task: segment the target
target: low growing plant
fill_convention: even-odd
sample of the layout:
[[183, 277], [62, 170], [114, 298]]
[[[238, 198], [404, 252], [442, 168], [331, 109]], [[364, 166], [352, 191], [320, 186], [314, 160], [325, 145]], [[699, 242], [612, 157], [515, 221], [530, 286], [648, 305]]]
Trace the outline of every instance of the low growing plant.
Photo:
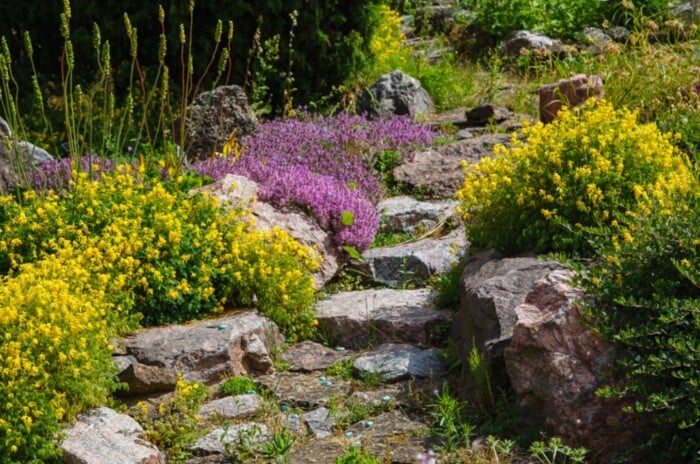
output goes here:
[[149, 415], [149, 405], [144, 402], [139, 402], [140, 414], [137, 419], [143, 427], [146, 438], [151, 442], [167, 453], [171, 460], [182, 460], [190, 455], [187, 447], [193, 443], [203, 433], [199, 417], [199, 411], [208, 394], [208, 390], [205, 385], [194, 382], [185, 382], [180, 374], [175, 389], [174, 396], [159, 404], [156, 419], [151, 419]]
[[381, 464], [383, 461], [365, 450], [352, 446], [348, 450], [344, 455], [336, 458], [335, 460], [335, 464]]
[[535, 458], [542, 464], [554, 464], [583, 463], [587, 452], [586, 448], [573, 448], [563, 444], [562, 440], [556, 436], [546, 441], [537, 441], [532, 444], [529, 449], [531, 455]]
[[[14, 271], [22, 262], [29, 262], [70, 249], [81, 255], [87, 269], [108, 274], [130, 294], [146, 325], [188, 321], [221, 311], [228, 305], [252, 305], [254, 298], [259, 309], [273, 319], [290, 338], [309, 337], [312, 333], [314, 290], [310, 273], [317, 264], [309, 251], [280, 229], [255, 230], [240, 209], [222, 210], [217, 198], [200, 195], [187, 196], [177, 189], [168, 188], [159, 178], [149, 179], [143, 177], [144, 171], [121, 165], [113, 174], [103, 174], [100, 181], [90, 180], [87, 173], [78, 173], [71, 190], [61, 197], [51, 192], [44, 197], [28, 192], [21, 203], [7, 198], [0, 211], [0, 271]], [[174, 183], [183, 182], [185, 177], [176, 177]]]
[[114, 381], [115, 368], [112, 362], [109, 337], [117, 335], [114, 328], [121, 325], [118, 320], [128, 308], [121, 308], [112, 304], [106, 294], [110, 290], [109, 275], [93, 272], [71, 256], [76, 250], [64, 249], [61, 253], [18, 267], [13, 275], [0, 277], [0, 366], [0, 461], [4, 463], [44, 463], [59, 458], [60, 452], [57, 446], [63, 422], [74, 420], [77, 414], [90, 407], [104, 405], [117, 385]]
[[430, 415], [433, 420], [431, 431], [434, 436], [440, 440], [439, 448], [449, 453], [454, 451], [463, 446], [469, 446], [471, 437], [474, 433], [475, 427], [467, 421], [464, 408], [465, 405], [449, 393], [449, 390], [445, 384], [435, 398], [435, 402], [430, 407]]
[[250, 377], [244, 376], [232, 376], [225, 380], [220, 386], [221, 391], [223, 394], [233, 396], [245, 394], [251, 391], [256, 391], [256, 384]]

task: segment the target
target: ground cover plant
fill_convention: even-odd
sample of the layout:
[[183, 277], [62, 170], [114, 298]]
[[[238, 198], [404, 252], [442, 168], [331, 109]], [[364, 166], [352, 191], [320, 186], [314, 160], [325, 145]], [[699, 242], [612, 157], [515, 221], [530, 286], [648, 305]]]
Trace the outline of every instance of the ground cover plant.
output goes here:
[[[305, 113], [298, 118], [264, 122], [257, 133], [241, 140], [241, 152], [233, 156], [218, 156], [196, 163], [192, 169], [199, 174], [217, 180], [227, 174], [243, 175], [261, 184], [259, 198], [280, 206], [291, 204], [308, 211], [318, 222], [323, 229], [329, 231], [338, 247], [348, 246], [360, 250], [367, 249], [374, 239], [379, 223], [374, 205], [382, 198], [385, 192], [379, 167], [386, 173], [412, 149], [427, 146], [437, 134], [405, 117], [370, 120], [363, 117], [342, 114], [331, 117], [315, 116]], [[394, 154], [392, 165], [383, 165], [386, 151]]]

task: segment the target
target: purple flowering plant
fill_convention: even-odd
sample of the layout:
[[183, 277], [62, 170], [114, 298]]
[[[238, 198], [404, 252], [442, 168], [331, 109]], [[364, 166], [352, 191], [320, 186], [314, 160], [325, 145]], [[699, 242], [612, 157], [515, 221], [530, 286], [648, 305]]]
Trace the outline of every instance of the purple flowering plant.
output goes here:
[[243, 175], [261, 184], [259, 198], [279, 206], [294, 205], [310, 213], [331, 236], [338, 247], [348, 246], [361, 250], [370, 246], [378, 228], [378, 218], [374, 205], [383, 197], [382, 174], [375, 167], [383, 152], [390, 150], [397, 154], [397, 161], [414, 149], [430, 144], [436, 134], [429, 128], [404, 117], [369, 120], [361, 116], [342, 114], [330, 117], [318, 116], [303, 113], [298, 119], [276, 120], [263, 123], [256, 134], [241, 139], [241, 145], [246, 148], [236, 157], [215, 157], [194, 164], [193, 171], [217, 180], [228, 174]]

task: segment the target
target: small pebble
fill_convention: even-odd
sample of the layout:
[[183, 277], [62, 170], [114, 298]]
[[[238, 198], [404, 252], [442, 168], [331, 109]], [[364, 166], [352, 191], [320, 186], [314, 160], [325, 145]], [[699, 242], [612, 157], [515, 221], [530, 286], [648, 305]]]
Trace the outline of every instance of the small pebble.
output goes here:
[[365, 421], [364, 425], [366, 426], [364, 427], [368, 427], [368, 428], [373, 426], [374, 424], [374, 422], [372, 421]]
[[324, 386], [329, 386], [333, 384], [329, 381], [326, 380], [320, 383]]
[[255, 390], [249, 390], [245, 392], [247, 393], [246, 394], [250, 395], [254, 395], [255, 394]]
[[344, 433], [344, 436], [348, 438], [353, 436], [353, 432], [352, 431], [348, 431]]
[[297, 419], [298, 417], [298, 415], [296, 414], [290, 414], [289, 417], [291, 419]]
[[326, 377], [324, 376], [320, 376], [319, 379], [319, 381], [323, 382], [326, 381]]
[[227, 329], [227, 325], [226, 324], [222, 324], [218, 326], [218, 330], [225, 330]]
[[391, 399], [391, 397], [389, 396], [383, 396], [381, 399], [382, 402], [384, 403], [388, 403]]
[[288, 410], [288, 406], [286, 405], [281, 405], [281, 410], [282, 412], [286, 412]]
[[340, 352], [344, 352], [345, 351], [345, 347], [341, 346], [337, 346], [339, 347], [336, 347], [336, 351]]

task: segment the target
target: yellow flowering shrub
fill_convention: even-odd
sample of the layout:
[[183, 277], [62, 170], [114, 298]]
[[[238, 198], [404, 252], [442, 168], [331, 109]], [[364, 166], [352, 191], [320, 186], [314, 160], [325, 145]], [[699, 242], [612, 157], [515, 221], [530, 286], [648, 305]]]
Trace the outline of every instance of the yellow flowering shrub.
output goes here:
[[113, 388], [114, 368], [108, 338], [112, 332], [107, 324], [119, 314], [105, 296], [105, 289], [98, 284], [104, 278], [85, 269], [78, 263], [60, 253], [18, 268], [15, 275], [0, 277], [0, 463], [44, 463], [57, 456], [59, 451], [55, 445], [55, 438], [60, 429], [60, 423], [74, 418], [77, 413], [88, 407], [105, 404]]
[[142, 323], [148, 325], [188, 321], [222, 310], [225, 305], [249, 305], [256, 294], [259, 309], [274, 319], [291, 339], [312, 334], [314, 288], [311, 274], [317, 264], [307, 248], [303, 247], [285, 232], [278, 230], [264, 232], [255, 230], [243, 210], [234, 208], [223, 211], [216, 198], [201, 195], [187, 196], [176, 188], [169, 188], [157, 179], [143, 179], [140, 172], [128, 166], [122, 166], [111, 174], [103, 174], [100, 182], [89, 180], [84, 173], [78, 174], [72, 189], [63, 196], [50, 193], [42, 197], [27, 192], [21, 203], [5, 197], [0, 205], [0, 271], [13, 271], [21, 264], [70, 249], [86, 269], [112, 276], [109, 285], [117, 287], [124, 305], [130, 305], [143, 316]]
[[603, 225], [615, 226], [615, 218], [618, 214], [647, 208], [648, 199], [653, 197], [662, 205], [668, 206], [669, 193], [690, 191], [698, 185], [686, 158], [673, 146], [671, 133], [663, 133], [653, 124], [637, 124], [637, 113], [624, 109], [614, 109], [609, 102], [590, 100], [580, 108], [560, 112], [556, 120], [549, 125], [537, 124], [525, 126], [519, 134], [514, 135], [511, 148], [496, 145], [493, 158], [485, 158], [473, 165], [464, 165], [465, 179], [463, 187], [457, 193], [461, 211], [467, 221], [467, 234], [477, 245], [512, 252], [525, 250], [575, 252], [585, 251], [588, 246], [584, 237], [574, 232], [584, 227]]
[[392, 9], [386, 4], [373, 5], [370, 10], [370, 15], [373, 25], [371, 38], [369, 42], [369, 46], [373, 59], [373, 65], [381, 74], [400, 66], [407, 60], [409, 55], [408, 48], [403, 46], [405, 37], [401, 30], [402, 19], [400, 13]]

